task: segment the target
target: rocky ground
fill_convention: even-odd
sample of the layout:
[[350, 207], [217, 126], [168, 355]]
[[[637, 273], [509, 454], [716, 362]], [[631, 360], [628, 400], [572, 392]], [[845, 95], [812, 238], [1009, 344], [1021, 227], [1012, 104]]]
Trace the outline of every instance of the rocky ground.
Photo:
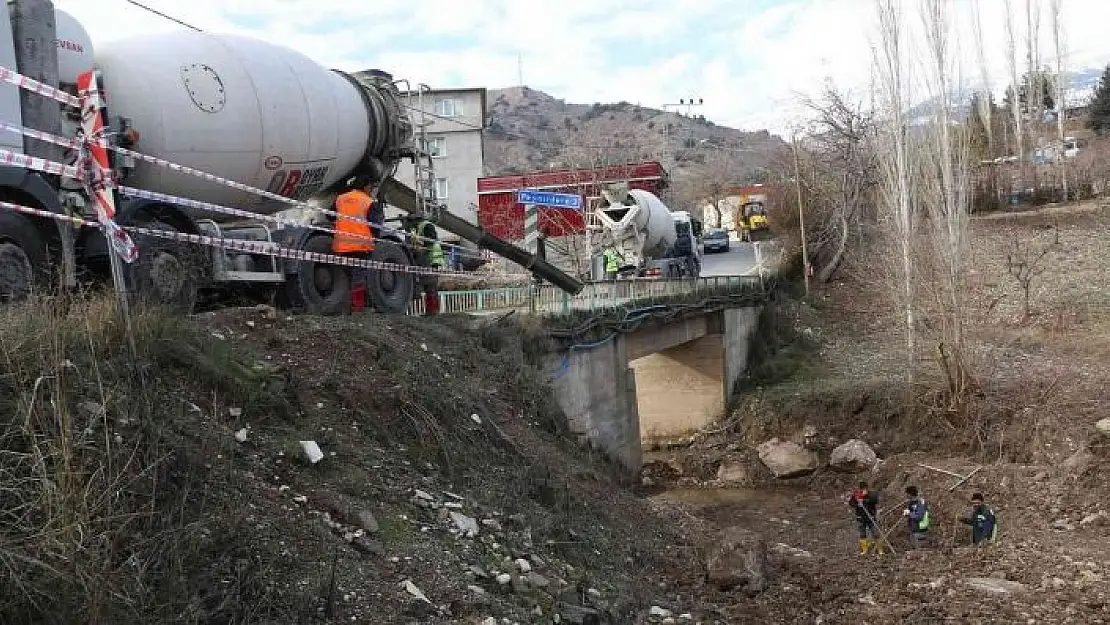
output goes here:
[[117, 318], [103, 299], [36, 304], [12, 312], [0, 331], [3, 346], [4, 450], [0, 463], [4, 486], [0, 549], [0, 623], [174, 623], [641, 623], [674, 580], [698, 575], [692, 544], [668, 519], [614, 480], [605, 461], [565, 439], [545, 389], [546, 371], [534, 365], [543, 342], [504, 321], [479, 327], [466, 318], [421, 319], [365, 315], [339, 319], [290, 317], [268, 308], [231, 309], [186, 320], [144, 316], [135, 319], [136, 350], [131, 350]]
[[[970, 275], [975, 293], [972, 346], [981, 388], [974, 405], [975, 423], [952, 426], [921, 397], [907, 403], [901, 372], [900, 333], [881, 314], [867, 283], [848, 281], [817, 291], [812, 303], [793, 309], [794, 336], [751, 388], [731, 419], [680, 448], [654, 452], [645, 473], [645, 490], [667, 505], [681, 505], [711, 532], [739, 526], [754, 534], [734, 554], [730, 567], [765, 549], [764, 590], [751, 599], [706, 590], [702, 619], [741, 623], [1110, 623], [1110, 509], [1105, 500], [1110, 473], [1110, 399], [1107, 395], [1110, 279], [1101, 251], [1110, 246], [1110, 210], [1094, 210], [976, 221], [973, 226], [976, 270]], [[879, 490], [893, 553], [858, 557], [854, 520], [843, 496], [862, 477]], [[928, 550], [912, 553], [900, 511], [905, 485], [917, 484], [929, 502], [934, 520]], [[979, 550], [970, 546], [970, 529], [956, 520], [968, 511], [971, 492], [983, 492], [1000, 517], [1001, 541]], [[1032, 282], [1030, 315], [1024, 315], [1021, 283], [1011, 274], [1012, 259], [1041, 255], [1043, 272]], [[858, 473], [832, 467], [844, 458], [836, 449], [852, 439], [876, 452], [873, 466]], [[753, 579], [750, 567], [738, 577]]]

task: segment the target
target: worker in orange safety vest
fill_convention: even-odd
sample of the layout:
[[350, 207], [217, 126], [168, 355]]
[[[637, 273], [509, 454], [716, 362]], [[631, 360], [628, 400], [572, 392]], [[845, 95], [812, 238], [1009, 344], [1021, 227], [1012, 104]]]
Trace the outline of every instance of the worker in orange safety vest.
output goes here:
[[374, 201], [370, 193], [371, 180], [369, 176], [357, 175], [347, 180], [345, 187], [347, 191], [337, 197], [335, 201], [337, 216], [332, 244], [332, 253], [350, 255], [368, 254], [374, 250], [374, 243], [369, 221]]

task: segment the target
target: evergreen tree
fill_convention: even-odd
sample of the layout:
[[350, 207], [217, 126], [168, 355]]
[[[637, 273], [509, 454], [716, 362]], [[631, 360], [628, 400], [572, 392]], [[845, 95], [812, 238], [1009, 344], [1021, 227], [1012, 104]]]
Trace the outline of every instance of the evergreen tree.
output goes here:
[[1107, 66], [1097, 88], [1089, 107], [1087, 127], [1093, 130], [1100, 135], [1110, 130], [1110, 66]]
[[[1040, 103], [1043, 110], [1050, 110], [1055, 108], [1055, 101], [1052, 88], [1053, 76], [1043, 69], [1035, 72], [1028, 72], [1022, 76], [1018, 91], [1019, 108], [1023, 114], [1030, 115], [1034, 113], [1031, 109], [1030, 95], [1034, 93], [1035, 85], [1039, 86], [1041, 94]], [[1009, 111], [1012, 105], [1013, 89], [1012, 85], [1006, 89], [1003, 105]], [[1038, 116], [1040, 111], [1035, 111]]]

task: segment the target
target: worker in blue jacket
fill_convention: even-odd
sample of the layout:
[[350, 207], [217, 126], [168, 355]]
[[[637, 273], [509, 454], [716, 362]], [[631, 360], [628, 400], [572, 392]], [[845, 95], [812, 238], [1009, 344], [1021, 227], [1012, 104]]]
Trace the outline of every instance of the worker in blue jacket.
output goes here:
[[916, 487], [912, 485], [904, 489], [908, 500], [902, 514], [907, 518], [910, 535], [910, 541], [912, 549], [918, 549], [924, 546], [926, 535], [931, 523], [928, 506]]
[[968, 516], [961, 518], [962, 522], [972, 527], [972, 544], [979, 545], [985, 541], [993, 542], [997, 534], [997, 516], [991, 507], [985, 504], [983, 495], [979, 493], [973, 493], [971, 500], [973, 508]]

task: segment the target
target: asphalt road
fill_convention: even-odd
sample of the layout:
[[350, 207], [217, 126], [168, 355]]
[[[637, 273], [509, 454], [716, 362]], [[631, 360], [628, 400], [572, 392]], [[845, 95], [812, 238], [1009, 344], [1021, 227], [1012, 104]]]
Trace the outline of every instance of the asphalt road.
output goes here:
[[701, 275], [706, 277], [744, 275], [754, 271], [756, 263], [754, 248], [751, 243], [740, 242], [735, 240], [730, 242], [730, 248], [728, 252], [703, 253]]

